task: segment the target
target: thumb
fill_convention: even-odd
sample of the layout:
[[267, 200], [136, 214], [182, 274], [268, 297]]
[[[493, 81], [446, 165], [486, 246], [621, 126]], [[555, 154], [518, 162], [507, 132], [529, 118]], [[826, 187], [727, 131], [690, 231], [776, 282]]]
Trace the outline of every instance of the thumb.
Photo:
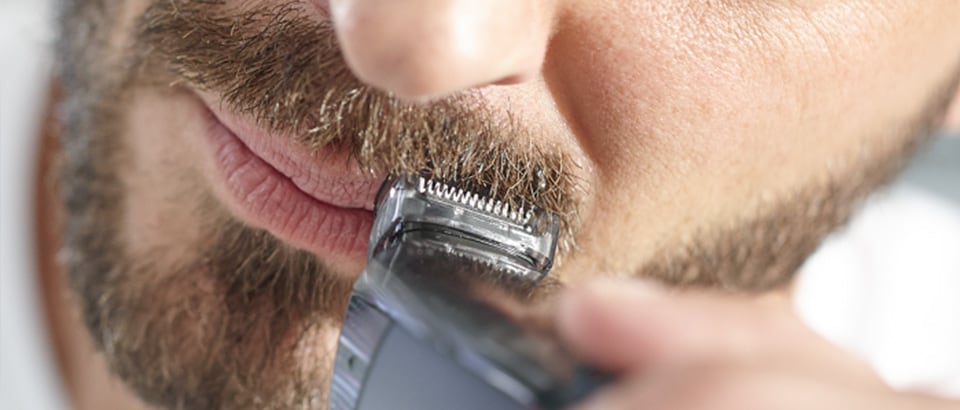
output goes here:
[[783, 320], [783, 308], [762, 308], [765, 303], [712, 294], [669, 292], [654, 285], [638, 281], [611, 281], [607, 280], [569, 289], [561, 296], [558, 314], [558, 330], [570, 349], [583, 359], [606, 370], [617, 372], [669, 365], [716, 355], [739, 355], [755, 354], [765, 345], [758, 339], [763, 335], [773, 333], [783, 334], [781, 327], [786, 328], [782, 323], [794, 323], [790, 320]]

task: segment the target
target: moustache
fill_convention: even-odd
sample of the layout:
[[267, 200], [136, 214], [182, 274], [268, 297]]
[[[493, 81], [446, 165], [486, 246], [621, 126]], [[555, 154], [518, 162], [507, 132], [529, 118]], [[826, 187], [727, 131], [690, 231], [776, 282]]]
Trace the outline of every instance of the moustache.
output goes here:
[[578, 202], [583, 190], [574, 171], [579, 165], [561, 149], [537, 144], [537, 136], [508, 113], [497, 116], [484, 107], [474, 93], [468, 92], [426, 103], [405, 102], [361, 83], [349, 70], [339, 49], [330, 20], [309, 16], [300, 2], [243, 10], [230, 9], [222, 0], [165, 0], [152, 3], [140, 19], [136, 39], [142, 63], [165, 68], [189, 87], [218, 94], [225, 105], [237, 113], [253, 118], [259, 126], [315, 152], [332, 144], [347, 151], [363, 172], [394, 175], [423, 172], [462, 188], [518, 206], [533, 206], [556, 213], [561, 219], [560, 252], [574, 247], [573, 233], [578, 222]]

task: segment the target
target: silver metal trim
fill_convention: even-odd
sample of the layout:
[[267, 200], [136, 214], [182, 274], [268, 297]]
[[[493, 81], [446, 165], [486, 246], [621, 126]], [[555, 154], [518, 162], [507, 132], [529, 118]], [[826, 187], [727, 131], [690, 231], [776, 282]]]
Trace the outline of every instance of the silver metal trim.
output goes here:
[[351, 410], [356, 408], [362, 388], [372, 361], [382, 340], [390, 328], [392, 323], [390, 319], [377, 309], [356, 296], [352, 296], [344, 320], [336, 356], [329, 400], [331, 410]]

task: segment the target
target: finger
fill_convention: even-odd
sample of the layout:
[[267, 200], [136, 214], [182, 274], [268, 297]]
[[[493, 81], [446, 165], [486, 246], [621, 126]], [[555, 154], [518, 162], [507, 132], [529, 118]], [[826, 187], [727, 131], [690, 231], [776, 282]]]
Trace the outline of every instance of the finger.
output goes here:
[[885, 387], [867, 389], [841, 381], [807, 376], [802, 374], [738, 366], [721, 365], [717, 366], [706, 365], [660, 371], [654, 374], [629, 377], [576, 405], [573, 410], [730, 410], [763, 409], [799, 410], [828, 408], [837, 409], [933, 409], [942, 402], [928, 397], [909, 394], [903, 395]]
[[[785, 391], [781, 375], [773, 374], [760, 375], [719, 367], [714, 368], [690, 367], [640, 376], [635, 376], [627, 378], [616, 385], [601, 391], [576, 406], [572, 410], [734, 410], [776, 408], [783, 409], [796, 409], [817, 408], [817, 406], [796, 406], [796, 392]], [[802, 381], [790, 380], [795, 384]], [[800, 389], [806, 393], [812, 391]], [[784, 402], [784, 397], [791, 398]]]
[[706, 357], [755, 355], [770, 346], [765, 341], [772, 337], [790, 337], [790, 333], [803, 331], [788, 310], [767, 301], [762, 302], [706, 293], [670, 293], [639, 281], [602, 281], [568, 290], [561, 298], [558, 322], [560, 332], [573, 351], [589, 362], [612, 371], [667, 365], [678, 362], [697, 360]]

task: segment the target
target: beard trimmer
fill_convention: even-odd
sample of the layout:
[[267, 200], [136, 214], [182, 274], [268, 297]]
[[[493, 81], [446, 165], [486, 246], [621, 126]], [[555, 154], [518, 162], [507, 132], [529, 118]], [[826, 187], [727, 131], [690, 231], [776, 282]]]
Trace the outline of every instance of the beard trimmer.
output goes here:
[[354, 287], [345, 316], [337, 350], [329, 398], [330, 410], [422, 410], [559, 409], [577, 402], [605, 382], [606, 376], [577, 362], [560, 347], [553, 338], [519, 322], [483, 296], [482, 287], [532, 286], [547, 274], [553, 262], [559, 226], [557, 216], [540, 209], [521, 209], [419, 175], [396, 177], [385, 182], [377, 195], [375, 217], [368, 248], [368, 263]]

